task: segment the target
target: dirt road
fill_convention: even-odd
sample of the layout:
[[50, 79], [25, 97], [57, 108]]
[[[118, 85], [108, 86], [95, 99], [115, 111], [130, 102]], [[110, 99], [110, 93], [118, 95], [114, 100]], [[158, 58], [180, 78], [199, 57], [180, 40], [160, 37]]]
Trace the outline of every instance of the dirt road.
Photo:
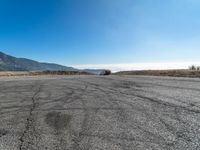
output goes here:
[[110, 76], [106, 77], [94, 76], [62, 76], [44, 77], [4, 77], [0, 78], [0, 150], [200, 150], [200, 79], [160, 77], [126, 76]]

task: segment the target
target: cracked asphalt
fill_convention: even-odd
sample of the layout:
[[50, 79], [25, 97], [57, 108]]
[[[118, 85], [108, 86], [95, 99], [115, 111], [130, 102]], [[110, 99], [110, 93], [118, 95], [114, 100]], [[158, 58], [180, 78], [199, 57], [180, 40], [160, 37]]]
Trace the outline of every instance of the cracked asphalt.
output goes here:
[[0, 150], [200, 150], [200, 79], [163, 77], [127, 76], [89, 76], [52, 76], [30, 77], [4, 77], [0, 78]]

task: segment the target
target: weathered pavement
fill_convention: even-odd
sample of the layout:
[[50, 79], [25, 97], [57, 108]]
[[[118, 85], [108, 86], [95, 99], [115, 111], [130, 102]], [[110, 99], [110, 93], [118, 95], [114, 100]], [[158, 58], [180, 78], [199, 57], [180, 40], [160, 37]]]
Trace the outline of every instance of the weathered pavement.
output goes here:
[[0, 78], [0, 150], [98, 150], [200, 150], [200, 79], [177, 78], [159, 77], [125, 76], [110, 76], [106, 77], [94, 76], [74, 76], [66, 77], [62, 76], [54, 77], [46, 77], [22, 77]]

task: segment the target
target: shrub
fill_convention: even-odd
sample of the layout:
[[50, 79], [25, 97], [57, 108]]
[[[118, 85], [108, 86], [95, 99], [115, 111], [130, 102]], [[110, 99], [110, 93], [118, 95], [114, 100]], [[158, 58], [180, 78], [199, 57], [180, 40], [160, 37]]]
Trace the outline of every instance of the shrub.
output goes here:
[[111, 71], [109, 70], [104, 70], [99, 74], [102, 75], [110, 75], [111, 73]]
[[196, 66], [194, 65], [193, 65], [189, 67], [189, 70], [196, 70]]
[[200, 71], [200, 66], [197, 66], [193, 65], [189, 67], [189, 70], [195, 70]]

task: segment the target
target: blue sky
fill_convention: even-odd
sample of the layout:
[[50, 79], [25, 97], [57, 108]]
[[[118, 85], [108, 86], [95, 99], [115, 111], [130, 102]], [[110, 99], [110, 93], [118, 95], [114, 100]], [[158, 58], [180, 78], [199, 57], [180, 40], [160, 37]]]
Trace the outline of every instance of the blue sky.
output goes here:
[[44, 62], [53, 62], [67, 65], [78, 66], [82, 65], [117, 64], [148, 63], [185, 62], [194, 62], [200, 60], [200, 1], [198, 0], [0, 0], [0, 50], [6, 53], [19, 57], [24, 57], [33, 59]]

